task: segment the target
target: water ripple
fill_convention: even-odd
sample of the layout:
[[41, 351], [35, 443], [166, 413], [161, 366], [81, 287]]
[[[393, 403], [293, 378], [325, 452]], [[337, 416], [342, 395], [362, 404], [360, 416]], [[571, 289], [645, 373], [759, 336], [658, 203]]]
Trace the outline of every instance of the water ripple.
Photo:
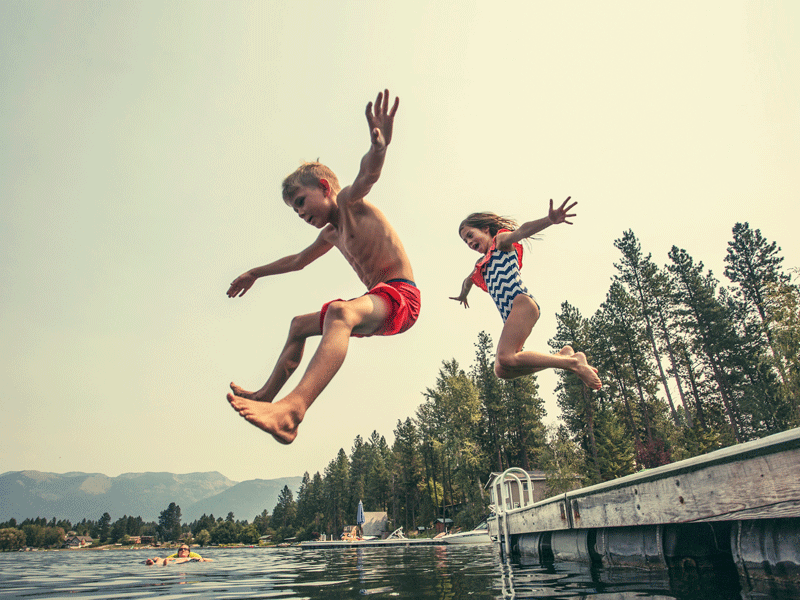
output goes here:
[[215, 562], [146, 567], [143, 563], [154, 551], [67, 551], [0, 554], [0, 598], [62, 598], [96, 600], [196, 598], [344, 600], [366, 596], [428, 600], [552, 598], [570, 600], [630, 600], [643, 598], [653, 600], [750, 600], [736, 585], [712, 585], [700, 592], [677, 590], [665, 572], [645, 572], [634, 570], [606, 570], [568, 563], [549, 565], [511, 563], [502, 559], [494, 546], [423, 546], [415, 547], [347, 548], [314, 550], [298, 548], [204, 549], [202, 554]]

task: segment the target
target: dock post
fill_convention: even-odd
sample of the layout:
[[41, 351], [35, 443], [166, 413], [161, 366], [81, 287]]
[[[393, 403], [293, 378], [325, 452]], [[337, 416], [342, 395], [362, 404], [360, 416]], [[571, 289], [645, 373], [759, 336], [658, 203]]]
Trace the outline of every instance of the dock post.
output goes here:
[[785, 582], [800, 583], [800, 518], [780, 518], [738, 521], [733, 525], [731, 533], [731, 545], [734, 561], [741, 577], [749, 581], [758, 580], [768, 580], [776, 577]]

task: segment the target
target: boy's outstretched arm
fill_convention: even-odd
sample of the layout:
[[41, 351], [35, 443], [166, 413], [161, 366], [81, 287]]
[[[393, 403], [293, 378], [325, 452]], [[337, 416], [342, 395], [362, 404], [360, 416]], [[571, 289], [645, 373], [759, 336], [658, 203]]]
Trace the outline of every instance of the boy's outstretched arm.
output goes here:
[[393, 128], [393, 120], [399, 106], [399, 97], [396, 97], [393, 106], [389, 110], [389, 89], [379, 93], [374, 104], [369, 102], [366, 109], [366, 116], [370, 128], [371, 146], [362, 159], [359, 172], [353, 183], [342, 190], [339, 195], [340, 201], [357, 201], [364, 198], [379, 179], [384, 161], [387, 147], [391, 141]]
[[254, 268], [237, 277], [231, 284], [227, 293], [228, 297], [243, 296], [258, 278], [300, 270], [329, 251], [334, 246], [323, 239], [324, 228], [313, 243], [305, 249], [298, 253], [284, 257], [266, 265]]
[[569, 212], [578, 202], [573, 202], [566, 206], [572, 197], [568, 197], [558, 208], [554, 208], [552, 198], [550, 201], [548, 216], [540, 219], [524, 223], [514, 231], [496, 235], [497, 246], [500, 250], [509, 251], [513, 246], [513, 244], [532, 236], [548, 227], [552, 225], [563, 223], [572, 224], [568, 219], [577, 215]]

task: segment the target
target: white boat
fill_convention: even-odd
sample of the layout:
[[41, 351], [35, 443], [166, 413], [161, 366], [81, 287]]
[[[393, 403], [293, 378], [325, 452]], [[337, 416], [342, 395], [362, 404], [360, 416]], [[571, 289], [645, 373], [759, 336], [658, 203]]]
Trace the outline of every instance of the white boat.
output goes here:
[[472, 530], [457, 533], [447, 534], [438, 539], [443, 543], [452, 544], [490, 544], [493, 540], [489, 534], [487, 521], [485, 520]]

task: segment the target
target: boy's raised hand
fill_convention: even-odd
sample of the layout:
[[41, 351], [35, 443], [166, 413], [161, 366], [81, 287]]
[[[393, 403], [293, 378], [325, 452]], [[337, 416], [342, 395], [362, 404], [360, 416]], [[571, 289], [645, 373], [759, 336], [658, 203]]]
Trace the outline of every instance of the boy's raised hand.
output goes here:
[[393, 121], [394, 117], [399, 105], [399, 97], [396, 98], [390, 111], [388, 107], [389, 101], [389, 89], [379, 92], [373, 108], [373, 103], [369, 102], [366, 109], [366, 116], [370, 127], [371, 139], [372, 145], [382, 149], [390, 143], [392, 135]]
[[548, 217], [552, 224], [558, 224], [562, 223], [571, 224], [573, 222], [566, 220], [577, 215], [574, 213], [568, 213], [578, 202], [573, 202], [567, 206], [566, 205], [572, 197], [568, 197], [557, 210], [553, 206], [553, 200], [550, 198], [550, 203]]

